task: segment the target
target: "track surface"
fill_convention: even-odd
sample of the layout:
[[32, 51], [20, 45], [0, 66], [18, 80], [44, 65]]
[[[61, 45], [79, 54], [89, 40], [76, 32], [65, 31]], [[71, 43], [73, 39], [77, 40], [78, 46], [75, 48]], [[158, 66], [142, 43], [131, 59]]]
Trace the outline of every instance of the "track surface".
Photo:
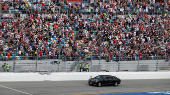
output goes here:
[[114, 93], [134, 91], [148, 91], [155, 90], [153, 91], [165, 90], [169, 90], [170, 92], [170, 79], [162, 79], [160, 80], [122, 80], [122, 82], [118, 87], [110, 86], [94, 87], [96, 86], [88, 86], [88, 85], [87, 81], [60, 81], [52, 82], [48, 81], [42, 82], [0, 82], [0, 95], [75, 95], [75, 94], [79, 95], [84, 94], [88, 95], [96, 93]]

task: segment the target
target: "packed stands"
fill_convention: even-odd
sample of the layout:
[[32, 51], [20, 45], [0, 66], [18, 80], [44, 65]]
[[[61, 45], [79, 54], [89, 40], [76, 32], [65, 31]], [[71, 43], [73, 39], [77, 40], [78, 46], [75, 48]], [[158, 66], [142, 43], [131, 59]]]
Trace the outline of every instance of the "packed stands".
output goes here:
[[170, 55], [170, 0], [102, 0], [45, 0], [0, 0], [0, 18], [0, 60], [23, 59], [28, 59], [57, 58], [63, 56], [70, 58], [73, 58], [79, 56], [83, 59], [86, 55], [90, 55], [94, 60], [96, 56], [109, 57], [115, 61], [119, 56], [123, 60], [135, 58], [135, 60], [139, 59], [157, 59], [158, 55], [160, 59], [168, 59]]

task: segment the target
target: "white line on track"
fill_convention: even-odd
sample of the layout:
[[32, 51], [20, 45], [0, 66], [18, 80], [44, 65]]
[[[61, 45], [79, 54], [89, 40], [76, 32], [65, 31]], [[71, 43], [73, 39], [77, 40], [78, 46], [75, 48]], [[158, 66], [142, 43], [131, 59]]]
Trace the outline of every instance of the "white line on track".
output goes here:
[[15, 91], [21, 93], [28, 95], [33, 95], [29, 93], [28, 93], [18, 90], [11, 88], [1, 85], [0, 86], [1, 87]]

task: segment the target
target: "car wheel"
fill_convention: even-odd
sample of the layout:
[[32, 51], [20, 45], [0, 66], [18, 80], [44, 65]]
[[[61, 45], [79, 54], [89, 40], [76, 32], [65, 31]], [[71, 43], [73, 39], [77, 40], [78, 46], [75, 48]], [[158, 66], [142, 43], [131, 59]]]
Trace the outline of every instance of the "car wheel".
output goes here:
[[96, 85], [99, 87], [101, 87], [101, 83], [100, 82]]
[[115, 81], [114, 86], [118, 86], [118, 83], [116, 82]]

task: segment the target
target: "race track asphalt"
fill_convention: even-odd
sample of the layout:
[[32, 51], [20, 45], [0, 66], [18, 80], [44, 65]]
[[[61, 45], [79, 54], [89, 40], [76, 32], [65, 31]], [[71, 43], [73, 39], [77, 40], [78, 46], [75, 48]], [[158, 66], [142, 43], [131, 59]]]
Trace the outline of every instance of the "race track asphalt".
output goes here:
[[122, 80], [122, 82], [118, 87], [110, 86], [94, 87], [96, 86], [89, 86], [87, 81], [55, 81], [34, 82], [0, 82], [0, 95], [88, 95], [106, 93], [120, 93], [133, 92], [137, 92], [144, 91], [142, 92], [149, 91], [162, 91], [169, 90], [170, 92], [170, 79], [157, 79], [155, 80]]

